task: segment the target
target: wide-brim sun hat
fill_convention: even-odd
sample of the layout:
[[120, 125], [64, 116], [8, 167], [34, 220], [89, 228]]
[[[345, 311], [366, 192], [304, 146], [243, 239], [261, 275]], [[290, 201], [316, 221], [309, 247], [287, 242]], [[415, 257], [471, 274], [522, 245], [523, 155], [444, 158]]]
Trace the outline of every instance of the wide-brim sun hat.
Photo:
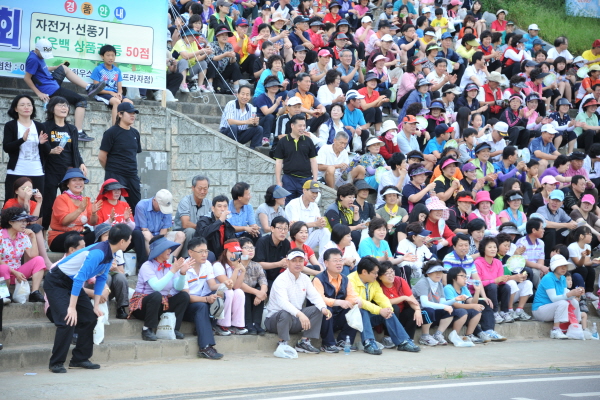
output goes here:
[[568, 271], [572, 271], [576, 268], [574, 264], [568, 261], [563, 255], [559, 254], [553, 256], [550, 261], [550, 269], [553, 273], [558, 267], [564, 266], [568, 266]]
[[475, 203], [476, 207], [479, 203], [486, 201], [491, 203], [492, 205], [493, 203], [493, 202], [488, 191], [480, 191], [476, 194]]
[[171, 253], [182, 244], [176, 242], [170, 241], [164, 237], [155, 241], [149, 245], [150, 251], [148, 255], [148, 260], [153, 260], [161, 254], [168, 249], [171, 249]]
[[391, 130], [398, 130], [398, 128], [396, 124], [393, 120], [387, 120], [382, 124], [381, 131], [380, 130], [382, 136], [383, 135], [387, 132]]
[[86, 184], [90, 182], [79, 168], [70, 168], [72, 169], [68, 169], [66, 173], [61, 182], [62, 183], [66, 182], [71, 179], [74, 178], [80, 178], [84, 179], [84, 184]]
[[101, 236], [110, 231], [111, 227], [111, 226], [108, 222], [97, 225], [94, 229], [95, 241], [96, 242], [100, 241]]
[[376, 190], [363, 179], [359, 179], [354, 182], [354, 185], [357, 191], [364, 190], [369, 190], [369, 193], [374, 193]]
[[381, 140], [376, 137], [372, 137], [368, 139], [365, 146], [367, 148], [372, 145], [377, 144], [383, 145], [385, 143], [381, 141]]
[[427, 208], [430, 212], [433, 211], [439, 210], [443, 211], [442, 219], [447, 220], [449, 217], [449, 212], [448, 208], [445, 204], [445, 202], [441, 200], [436, 196], [433, 196], [426, 200], [425, 204]]

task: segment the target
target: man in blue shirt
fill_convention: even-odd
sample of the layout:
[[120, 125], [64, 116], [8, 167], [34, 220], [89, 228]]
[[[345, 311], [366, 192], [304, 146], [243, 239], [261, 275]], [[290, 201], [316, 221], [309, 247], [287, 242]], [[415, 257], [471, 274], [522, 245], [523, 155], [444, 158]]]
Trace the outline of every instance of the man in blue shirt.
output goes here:
[[346, 106], [342, 120], [344, 127], [352, 136], [360, 136], [362, 143], [362, 149], [364, 149], [366, 142], [370, 134], [368, 130], [370, 124], [366, 122], [362, 111], [358, 108], [360, 104], [360, 100], [365, 98], [355, 90], [349, 90], [346, 94]]
[[429, 140], [425, 148], [423, 153], [424, 155], [433, 154], [436, 158], [440, 158], [447, 140], [449, 139], [454, 129], [453, 127], [449, 127], [443, 123], [436, 126], [434, 131], [435, 135], [435, 139]]
[[293, 19], [294, 26], [288, 37], [292, 44], [292, 49], [299, 45], [303, 45], [307, 50], [307, 55], [305, 61], [308, 64], [315, 62], [317, 58], [317, 53], [313, 50], [315, 45], [311, 42], [310, 37], [307, 31], [310, 28], [308, 23], [309, 19], [303, 16], [298, 16]]
[[[50, 371], [54, 373], [66, 373], [64, 366], [76, 326], [78, 337], [68, 368], [100, 369], [100, 365], [94, 364], [89, 360], [93, 353], [93, 333], [98, 317], [105, 315], [99, 308], [102, 293], [116, 252], [120, 250], [125, 252], [131, 241], [131, 229], [125, 224], [116, 224], [110, 229], [108, 241], [97, 243], [79, 250], [63, 259], [46, 276], [44, 280], [44, 288], [50, 307], [54, 323], [57, 328], [49, 366]], [[94, 290], [94, 305], [91, 304], [89, 298], [83, 289], [83, 283], [93, 277], [97, 278]]]
[[549, 161], [554, 161], [560, 154], [553, 144], [554, 137], [557, 131], [552, 124], [546, 124], [541, 127], [542, 135], [532, 140], [529, 145], [529, 150], [531, 154], [531, 159], [539, 161], [540, 165], [539, 169], [543, 172], [548, 167]]
[[74, 117], [74, 123], [78, 130], [79, 136], [79, 141], [91, 141], [95, 139], [89, 137], [83, 130], [83, 121], [88, 102], [80, 95], [70, 90], [61, 87], [65, 78], [76, 85], [85, 89], [87, 93], [88, 97], [93, 97], [105, 88], [105, 82], [101, 82], [97, 84], [89, 84], [72, 71], [63, 63], [57, 66], [47, 67], [45, 60], [53, 58], [52, 52], [53, 48], [51, 42], [47, 39], [39, 39], [35, 46], [35, 50], [31, 51], [26, 61], [24, 81], [43, 103], [48, 103], [51, 97], [60, 96], [64, 98], [75, 108]]
[[[141, 230], [146, 242], [147, 251], [149, 254], [149, 244], [153, 237], [160, 235], [164, 235], [168, 240], [183, 244], [185, 240], [185, 234], [181, 231], [168, 231], [172, 227], [173, 199], [172, 193], [165, 189], [160, 189], [153, 198], [140, 200], [135, 209], [135, 216], [136, 230]], [[181, 250], [181, 245], [171, 253], [174, 259], [178, 256]]]
[[525, 48], [527, 51], [531, 51], [533, 47], [534, 43], [533, 45], [535, 39], [539, 39], [539, 28], [537, 24], [531, 24], [528, 28], [528, 33], [524, 34], [523, 37], [526, 41], [525, 44]]
[[238, 182], [232, 187], [231, 192], [232, 199], [229, 203], [228, 208], [231, 214], [228, 220], [235, 230], [237, 237], [245, 236], [251, 238], [255, 244], [260, 236], [260, 229], [256, 222], [253, 207], [249, 204], [252, 197], [252, 194], [250, 190], [250, 185], [244, 182]]

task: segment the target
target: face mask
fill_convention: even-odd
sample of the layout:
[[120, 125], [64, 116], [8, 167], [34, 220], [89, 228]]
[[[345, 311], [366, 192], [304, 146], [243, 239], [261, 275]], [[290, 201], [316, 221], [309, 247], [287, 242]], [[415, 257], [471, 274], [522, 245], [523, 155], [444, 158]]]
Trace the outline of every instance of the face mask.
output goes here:
[[388, 131], [387, 133], [386, 131], [385, 138], [386, 140], [390, 140], [390, 141], [394, 139], [395, 135], [391, 132], [393, 131]]

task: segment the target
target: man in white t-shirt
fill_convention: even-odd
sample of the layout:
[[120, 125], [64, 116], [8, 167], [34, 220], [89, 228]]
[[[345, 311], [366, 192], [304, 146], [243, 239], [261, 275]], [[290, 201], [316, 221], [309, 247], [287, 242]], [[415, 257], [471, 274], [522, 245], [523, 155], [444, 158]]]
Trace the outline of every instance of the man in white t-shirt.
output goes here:
[[461, 80], [460, 85], [461, 89], [465, 89], [466, 85], [470, 83], [476, 83], [480, 88], [487, 82], [487, 78], [489, 74], [483, 58], [483, 53], [478, 51], [472, 55], [472, 65], [466, 68]]
[[500, 121], [495, 124], [491, 133], [484, 135], [477, 139], [477, 143], [488, 143], [491, 147], [490, 153], [490, 157], [489, 161], [493, 163], [496, 162], [501, 161], [504, 148], [507, 146], [505, 139], [508, 139], [508, 125], [504, 122]]
[[554, 47], [549, 49], [546, 61], [552, 63], [557, 58], [561, 56], [565, 58], [568, 64], [573, 60], [573, 56], [568, 50], [568, 40], [565, 36], [560, 36], [555, 39], [554, 43]]
[[[346, 132], [341, 131], [336, 134], [332, 144], [323, 146], [318, 152], [317, 159], [320, 180], [324, 180], [327, 186], [335, 189], [338, 181], [344, 174], [350, 163], [347, 149], [349, 137]], [[347, 173], [345, 179], [342, 178], [342, 184], [355, 181], [357, 179], [364, 179], [366, 169], [362, 166], [357, 166]]]
[[319, 208], [315, 201], [321, 191], [319, 182], [315, 181], [307, 180], [303, 186], [303, 194], [298, 198], [292, 200], [285, 206], [285, 215], [292, 226], [295, 221], [302, 221], [306, 223], [309, 229], [309, 237], [305, 244], [314, 250], [318, 246], [321, 250], [330, 241], [330, 233], [326, 226], [326, 219], [321, 216]]

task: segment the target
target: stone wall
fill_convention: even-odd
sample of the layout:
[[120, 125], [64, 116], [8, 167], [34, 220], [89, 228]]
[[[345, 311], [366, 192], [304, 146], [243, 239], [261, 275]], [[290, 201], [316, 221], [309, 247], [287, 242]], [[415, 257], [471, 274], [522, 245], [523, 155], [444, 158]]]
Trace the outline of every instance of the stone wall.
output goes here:
[[[263, 202], [266, 189], [275, 182], [273, 160], [234, 141], [214, 130], [194, 121], [178, 112], [158, 106], [138, 106], [140, 112], [134, 126], [141, 133], [141, 142], [143, 151], [166, 151], [168, 155], [168, 189], [172, 192], [176, 203], [184, 196], [190, 193], [191, 180], [194, 175], [201, 174], [208, 176], [211, 181], [209, 199], [222, 193], [230, 198], [230, 189], [237, 181], [244, 181], [251, 185], [253, 196], [251, 204], [256, 207]], [[95, 141], [80, 144], [81, 152], [89, 172], [90, 184], [86, 189], [85, 194], [95, 198], [104, 177], [104, 173], [97, 159], [98, 152], [103, 133], [110, 125], [110, 112], [102, 104], [91, 102], [86, 113], [84, 129]], [[2, 127], [9, 118], [6, 113], [13, 97], [1, 95], [0, 100], [0, 123]], [[331, 203], [335, 197], [334, 190], [324, 189], [320, 204], [322, 208]], [[0, 162], [0, 182], [4, 182], [8, 155], [2, 151]], [[36, 100], [37, 120], [45, 120], [42, 105]], [[0, 189], [0, 200], [4, 198], [4, 191]]]

